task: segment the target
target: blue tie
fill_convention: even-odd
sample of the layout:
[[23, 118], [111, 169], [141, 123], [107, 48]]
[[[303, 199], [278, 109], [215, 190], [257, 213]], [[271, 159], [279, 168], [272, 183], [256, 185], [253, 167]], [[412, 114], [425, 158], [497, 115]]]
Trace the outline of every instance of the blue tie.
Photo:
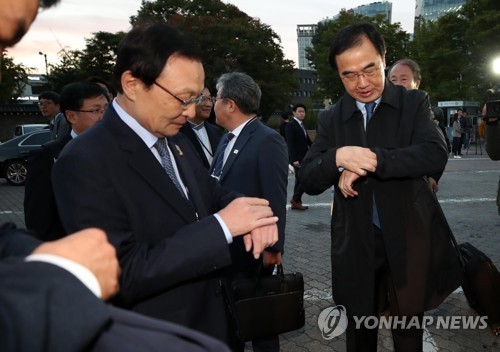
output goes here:
[[223, 167], [224, 155], [226, 149], [229, 143], [235, 135], [234, 134], [230, 132], [225, 137], [218, 148], [218, 151], [215, 157], [213, 162], [214, 168], [213, 167], [212, 177], [219, 179], [222, 172]]
[[365, 103], [366, 117], [366, 124], [367, 126], [373, 114], [376, 104], [375, 102]]
[[[376, 104], [375, 102], [365, 103], [366, 117], [366, 124], [367, 126], [373, 114]], [[375, 197], [373, 194], [373, 200], [372, 198], [373, 204], [372, 208], [373, 214], [373, 224], [379, 228], [381, 228], [377, 207], [376, 206]]]
[[167, 138], [159, 138], [154, 145], [158, 152], [160, 156], [162, 165], [167, 174], [170, 178], [181, 194], [186, 199], [186, 195], [175, 173], [175, 172], [170, 155], [167, 145]]

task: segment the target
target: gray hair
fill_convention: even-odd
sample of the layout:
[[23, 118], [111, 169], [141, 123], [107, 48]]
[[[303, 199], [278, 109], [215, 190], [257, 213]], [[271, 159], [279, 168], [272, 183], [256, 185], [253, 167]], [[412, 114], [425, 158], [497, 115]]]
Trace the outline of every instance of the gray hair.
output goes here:
[[261, 90], [258, 84], [253, 79], [253, 78], [246, 74], [241, 72], [233, 72], [227, 73], [221, 75], [218, 80], [216, 86], [220, 99], [232, 99], [242, 113], [247, 114], [257, 113], [260, 106]]

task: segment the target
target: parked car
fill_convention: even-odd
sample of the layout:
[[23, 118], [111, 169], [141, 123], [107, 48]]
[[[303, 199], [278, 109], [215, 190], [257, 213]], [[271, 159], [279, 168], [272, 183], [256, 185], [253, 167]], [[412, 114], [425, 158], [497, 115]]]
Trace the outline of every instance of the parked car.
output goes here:
[[37, 130], [48, 128], [49, 128], [49, 124], [23, 124], [21, 125], [17, 125], [15, 128], [14, 133], [14, 137], [19, 136], [33, 132]]
[[11, 185], [24, 185], [27, 175], [27, 157], [30, 151], [40, 149], [42, 145], [51, 140], [51, 134], [49, 129], [43, 129], [31, 133], [16, 137], [10, 140], [0, 144], [0, 178], [5, 178]]

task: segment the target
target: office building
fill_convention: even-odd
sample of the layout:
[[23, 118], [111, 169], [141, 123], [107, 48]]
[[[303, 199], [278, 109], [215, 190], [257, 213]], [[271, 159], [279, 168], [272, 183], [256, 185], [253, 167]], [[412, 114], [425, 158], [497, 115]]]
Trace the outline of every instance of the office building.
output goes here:
[[387, 1], [381, 2], [376, 2], [365, 5], [362, 5], [352, 9], [352, 13], [363, 15], [369, 17], [374, 17], [377, 15], [384, 15], [386, 19], [388, 19], [392, 24], [392, 3]]
[[448, 13], [458, 11], [462, 7], [466, 0], [416, 0], [415, 21], [418, 24], [421, 19], [428, 21], [432, 21]]

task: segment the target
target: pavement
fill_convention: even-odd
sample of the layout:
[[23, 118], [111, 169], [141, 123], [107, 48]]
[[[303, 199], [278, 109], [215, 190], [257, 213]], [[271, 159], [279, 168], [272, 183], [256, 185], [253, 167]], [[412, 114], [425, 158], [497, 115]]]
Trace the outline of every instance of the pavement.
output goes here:
[[[310, 208], [305, 211], [290, 210], [288, 205], [285, 252], [283, 264], [285, 272], [300, 272], [304, 275], [305, 287], [304, 301], [306, 314], [306, 322], [304, 328], [281, 335], [281, 350], [297, 352], [345, 351], [345, 334], [331, 339], [324, 339], [318, 325], [318, 316], [324, 309], [334, 306], [331, 293], [330, 238], [330, 212], [331, 192], [329, 190], [318, 196], [303, 196], [303, 203]], [[440, 182], [439, 200], [459, 243], [469, 241], [488, 255], [496, 266], [500, 269], [500, 220], [495, 203], [496, 190], [500, 172], [500, 163], [489, 160], [487, 156], [472, 152], [461, 159], [450, 159], [445, 172]], [[427, 327], [424, 333], [424, 351], [495, 351], [500, 352], [500, 337], [495, 337], [489, 329], [442, 328], [435, 323]], [[22, 206], [24, 187], [14, 187], [7, 184], [5, 180], [0, 180], [0, 223], [11, 221], [24, 228], [24, 216]], [[471, 317], [478, 317], [469, 307], [462, 290], [458, 289], [446, 299], [440, 307], [425, 314], [435, 320], [456, 316]], [[379, 351], [392, 351], [392, 340], [390, 330], [382, 329], [379, 332]], [[291, 175], [289, 179], [288, 191], [291, 196], [295, 177]]]

